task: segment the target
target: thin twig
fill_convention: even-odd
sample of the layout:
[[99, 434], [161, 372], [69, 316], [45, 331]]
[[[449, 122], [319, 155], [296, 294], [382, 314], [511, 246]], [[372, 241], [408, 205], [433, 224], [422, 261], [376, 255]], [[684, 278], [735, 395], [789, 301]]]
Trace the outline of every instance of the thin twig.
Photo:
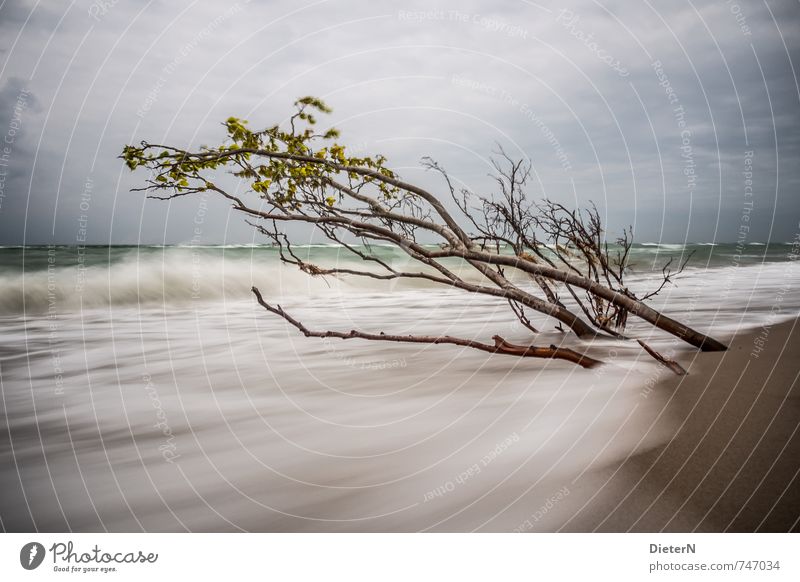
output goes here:
[[681, 376], [689, 374], [682, 366], [672, 359], [668, 359], [639, 339], [636, 340], [644, 350], [655, 359], [667, 367], [677, 375]]

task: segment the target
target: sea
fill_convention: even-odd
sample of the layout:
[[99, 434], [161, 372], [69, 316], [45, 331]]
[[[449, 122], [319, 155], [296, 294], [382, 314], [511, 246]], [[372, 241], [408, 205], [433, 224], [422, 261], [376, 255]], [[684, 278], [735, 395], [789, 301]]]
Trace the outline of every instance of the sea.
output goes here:
[[[664, 406], [657, 382], [671, 373], [631, 341], [604, 339], [582, 342], [539, 313], [527, 312], [536, 333], [521, 325], [502, 298], [477, 295], [418, 279], [394, 281], [348, 276], [312, 276], [281, 262], [277, 249], [267, 246], [134, 246], [33, 246], [0, 248], [0, 462], [0, 528], [16, 531], [556, 531], [576, 517], [575, 499], [597, 470], [663, 443], [670, 434], [648, 428]], [[740, 330], [771, 327], [800, 313], [800, 244], [789, 242], [742, 244], [634, 244], [630, 259], [628, 287], [640, 293], [658, 284], [666, 261], [687, 266], [649, 303], [672, 317], [726, 342]], [[310, 329], [420, 335], [449, 335], [491, 343], [494, 334], [520, 344], [569, 346], [606, 362], [601, 368], [584, 369], [568, 362], [490, 354], [457, 346], [307, 337], [255, 301], [252, 288]], [[698, 351], [632, 317], [626, 332], [689, 368]], [[293, 248], [298, 256], [320, 266], [365, 269], [343, 246], [313, 245]], [[369, 250], [397, 268], [417, 269], [401, 250], [375, 246]], [[453, 260], [448, 266], [477, 281], [469, 267]], [[520, 286], [532, 283], [517, 275]]]

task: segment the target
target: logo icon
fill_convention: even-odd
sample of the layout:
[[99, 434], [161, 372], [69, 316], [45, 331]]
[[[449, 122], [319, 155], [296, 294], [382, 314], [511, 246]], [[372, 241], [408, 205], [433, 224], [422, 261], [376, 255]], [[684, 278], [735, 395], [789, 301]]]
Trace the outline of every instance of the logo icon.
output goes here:
[[41, 565], [45, 557], [45, 549], [43, 545], [37, 542], [30, 542], [23, 546], [20, 552], [20, 562], [23, 568], [27, 570], [32, 570]]

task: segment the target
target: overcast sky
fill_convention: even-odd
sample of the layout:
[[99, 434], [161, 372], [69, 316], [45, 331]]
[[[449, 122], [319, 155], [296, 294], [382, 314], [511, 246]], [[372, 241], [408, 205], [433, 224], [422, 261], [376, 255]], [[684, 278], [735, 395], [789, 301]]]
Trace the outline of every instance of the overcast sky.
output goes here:
[[[535, 2], [512, 0], [500, 2], [244, 1], [236, 3], [123, 0], [52, 2], [4, 0], [0, 12], [0, 244], [74, 243], [84, 230], [91, 243], [177, 243], [191, 240], [199, 200], [157, 202], [128, 191], [142, 182], [144, 173], [130, 173], [116, 157], [124, 144], [146, 140], [189, 147], [218, 143], [225, 135], [219, 123], [231, 114], [249, 119], [252, 127], [265, 126], [286, 117], [295, 98], [309, 94], [322, 97], [335, 109], [330, 121], [342, 130], [342, 141], [359, 150], [384, 153], [404, 178], [437, 188], [439, 184], [417, 166], [424, 154], [438, 159], [461, 184], [488, 193], [488, 159], [497, 144], [534, 164], [530, 196], [547, 196], [574, 206], [595, 200], [613, 232], [630, 222], [637, 241], [735, 241], [743, 225], [749, 241], [789, 241], [797, 235], [800, 210], [799, 85], [800, 5], [796, 0]], [[225, 204], [213, 205], [201, 229], [204, 244], [262, 242]], [[752, 193], [746, 181], [752, 169]]]

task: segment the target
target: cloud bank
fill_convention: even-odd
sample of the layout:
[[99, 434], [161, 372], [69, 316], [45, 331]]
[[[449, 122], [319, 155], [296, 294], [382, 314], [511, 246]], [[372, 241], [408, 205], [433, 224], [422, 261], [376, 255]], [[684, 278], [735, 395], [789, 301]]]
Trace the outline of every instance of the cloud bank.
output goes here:
[[[0, 244], [75, 243], [80, 231], [90, 243], [177, 243], [189, 241], [199, 201], [153, 202], [128, 191], [141, 181], [116, 158], [124, 144], [144, 139], [194, 147], [222, 140], [221, 121], [231, 115], [247, 118], [254, 127], [284, 119], [295, 97], [310, 94], [322, 97], [336, 109], [330, 120], [352, 147], [383, 153], [406, 179], [441, 188], [417, 163], [425, 154], [438, 159], [460, 184], [488, 194], [489, 157], [498, 144], [514, 155], [531, 159], [535, 172], [529, 193], [575, 205], [596, 201], [612, 232], [633, 223], [637, 241], [735, 241], [744, 225], [750, 241], [794, 239], [800, 218], [798, 124], [800, 93], [797, 77], [800, 7], [797, 3], [727, 1], [661, 3], [585, 2], [332, 2], [244, 1], [231, 4], [117, 0], [78, 1], [68, 6], [16, 0], [0, 7], [0, 135], [16, 132], [6, 154], [0, 210]], [[205, 244], [261, 242], [225, 205], [210, 201], [203, 234]]]

